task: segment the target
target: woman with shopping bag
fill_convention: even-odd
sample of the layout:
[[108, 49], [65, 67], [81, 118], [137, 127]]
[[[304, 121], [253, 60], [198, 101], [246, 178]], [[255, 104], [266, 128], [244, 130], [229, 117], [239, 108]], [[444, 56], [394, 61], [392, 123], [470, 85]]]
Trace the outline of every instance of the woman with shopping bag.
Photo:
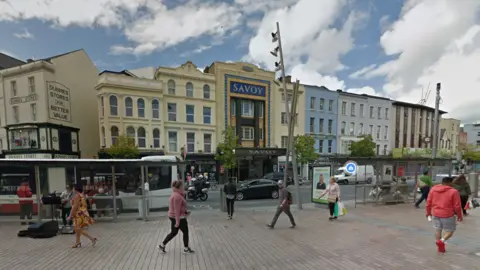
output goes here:
[[336, 178], [332, 177], [329, 182], [328, 186], [325, 190], [320, 196], [319, 198], [321, 198], [327, 194], [327, 198], [330, 215], [329, 220], [332, 220], [337, 219], [338, 215], [339, 214], [335, 215], [334, 213], [336, 205], [338, 210], [338, 206], [337, 203], [340, 199], [340, 188], [338, 184], [336, 182]]

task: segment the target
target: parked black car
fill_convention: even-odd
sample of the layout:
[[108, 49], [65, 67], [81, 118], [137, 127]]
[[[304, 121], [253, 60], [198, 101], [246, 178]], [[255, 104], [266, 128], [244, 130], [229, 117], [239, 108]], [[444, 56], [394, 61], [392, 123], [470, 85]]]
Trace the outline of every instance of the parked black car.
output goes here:
[[254, 179], [256, 180], [251, 180], [243, 182], [238, 183], [237, 189], [236, 200], [252, 199], [271, 198], [276, 200], [279, 196], [279, 187], [276, 181], [271, 180], [267, 179]]
[[[280, 180], [284, 180], [284, 173], [282, 172], [272, 172], [267, 174], [262, 178], [272, 180], [277, 182]], [[293, 185], [294, 183], [293, 179], [291, 176], [287, 176], [287, 186]]]

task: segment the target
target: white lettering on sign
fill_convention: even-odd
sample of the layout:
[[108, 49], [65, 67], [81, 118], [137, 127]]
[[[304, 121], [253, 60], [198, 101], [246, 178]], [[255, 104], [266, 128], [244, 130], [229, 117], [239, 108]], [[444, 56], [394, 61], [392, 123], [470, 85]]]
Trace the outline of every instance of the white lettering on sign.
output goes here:
[[37, 94], [32, 94], [27, 96], [21, 97], [15, 97], [10, 99], [10, 104], [13, 105], [17, 104], [30, 102], [35, 101], [38, 99], [38, 98]]
[[10, 155], [6, 155], [6, 159], [50, 159], [52, 158], [51, 154], [14, 154]]
[[274, 150], [249, 150], [249, 154], [252, 155], [275, 155], [276, 153], [276, 151]]
[[69, 122], [71, 121], [71, 106], [70, 89], [59, 83], [53, 82], [47, 82], [48, 95], [49, 115], [50, 119], [54, 119]]
[[257, 85], [243, 83], [237, 82], [232, 81], [231, 83], [230, 81], [230, 91], [231, 93], [235, 93], [249, 95], [265, 97], [265, 86], [261, 86]]

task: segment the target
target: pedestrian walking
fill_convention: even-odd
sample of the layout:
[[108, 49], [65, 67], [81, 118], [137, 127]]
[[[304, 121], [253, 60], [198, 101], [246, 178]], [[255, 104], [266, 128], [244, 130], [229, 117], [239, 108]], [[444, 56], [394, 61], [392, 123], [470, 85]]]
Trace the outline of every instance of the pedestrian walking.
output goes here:
[[464, 217], [465, 216], [469, 215], [468, 214], [465, 208], [469, 198], [471, 194], [470, 184], [466, 181], [466, 178], [464, 174], [460, 174], [453, 182], [453, 186], [459, 193], [461, 201], [461, 205]]
[[224, 191], [226, 198], [226, 203], [228, 215], [228, 218], [226, 219], [230, 220], [233, 218], [234, 208], [234, 204], [236, 196], [237, 190], [236, 184], [234, 184], [232, 179], [229, 179], [229, 183], [228, 184], [224, 186]]
[[170, 233], [166, 236], [163, 242], [158, 247], [162, 252], [166, 253], [166, 246], [178, 233], [180, 229], [183, 235], [184, 253], [195, 253], [189, 246], [189, 230], [188, 226], [187, 217], [190, 213], [187, 209], [187, 203], [185, 199], [184, 192], [183, 181], [175, 180], [172, 185], [172, 193], [170, 197], [169, 204], [168, 216], [171, 224], [171, 229]]
[[338, 217], [334, 215], [335, 206], [340, 199], [340, 188], [338, 184], [336, 183], [336, 179], [333, 177], [331, 177], [329, 183], [328, 187], [325, 190], [320, 196], [319, 198], [321, 198], [327, 194], [327, 198], [330, 215], [329, 220], [333, 220], [338, 218]]
[[463, 219], [460, 196], [457, 190], [452, 187], [453, 183], [453, 178], [449, 177], [444, 177], [441, 185], [437, 185], [432, 188], [426, 203], [426, 216], [433, 221], [433, 225], [436, 231], [435, 232], [436, 243], [438, 252], [442, 253], [446, 253], [446, 243], [448, 239], [452, 237], [456, 229], [456, 221], [461, 222]]
[[72, 248], [77, 248], [81, 247], [80, 239], [82, 235], [88, 238], [91, 242], [94, 247], [97, 241], [97, 238], [90, 236], [84, 229], [95, 222], [93, 220], [89, 215], [87, 207], [87, 200], [83, 192], [83, 187], [79, 184], [74, 187], [75, 194], [71, 202], [72, 208], [70, 213], [69, 220], [73, 220], [74, 230], [75, 228], [76, 241]]
[[419, 180], [415, 189], [415, 191], [419, 188], [420, 188], [421, 196], [417, 202], [415, 203], [415, 207], [419, 209], [419, 206], [423, 201], [428, 199], [428, 197], [430, 190], [433, 185], [432, 178], [428, 175], [430, 171], [426, 170], [423, 175], [419, 178]]
[[[72, 200], [75, 195], [75, 193], [70, 186], [71, 185], [66, 185], [66, 189], [62, 192], [60, 196], [62, 201], [62, 219], [64, 228], [66, 228], [67, 224], [67, 217], [71, 215], [70, 214], [72, 209], [72, 203], [71, 205]], [[71, 226], [73, 225], [72, 220], [68, 220], [68, 225]]]
[[290, 205], [292, 204], [292, 197], [291, 193], [287, 190], [283, 183], [284, 182], [280, 180], [279, 182], [278, 180], [279, 190], [279, 198], [280, 204], [277, 208], [276, 212], [270, 224], [266, 226], [273, 229], [281, 213], [283, 212], [289, 217], [291, 224], [290, 228], [295, 228], [296, 224], [293, 216], [290, 209]]

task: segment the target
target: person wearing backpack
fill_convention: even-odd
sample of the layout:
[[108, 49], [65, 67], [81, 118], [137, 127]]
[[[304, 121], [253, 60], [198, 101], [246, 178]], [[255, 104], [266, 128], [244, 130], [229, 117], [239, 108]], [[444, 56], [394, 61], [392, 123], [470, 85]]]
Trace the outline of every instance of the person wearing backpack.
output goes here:
[[234, 208], [234, 204], [236, 196], [237, 191], [237, 187], [236, 186], [233, 182], [232, 179], [229, 179], [229, 183], [228, 184], [224, 186], [224, 191], [226, 198], [226, 203], [228, 215], [228, 218], [226, 219], [230, 220], [233, 218]]
[[293, 216], [290, 210], [290, 205], [291, 205], [293, 201], [292, 194], [287, 190], [283, 184], [282, 180], [278, 181], [279, 189], [279, 197], [280, 205], [279, 205], [273, 218], [271, 223], [266, 226], [272, 229], [273, 229], [281, 213], [284, 212], [289, 218], [291, 223], [291, 227], [292, 229], [296, 227], [296, 224]]

